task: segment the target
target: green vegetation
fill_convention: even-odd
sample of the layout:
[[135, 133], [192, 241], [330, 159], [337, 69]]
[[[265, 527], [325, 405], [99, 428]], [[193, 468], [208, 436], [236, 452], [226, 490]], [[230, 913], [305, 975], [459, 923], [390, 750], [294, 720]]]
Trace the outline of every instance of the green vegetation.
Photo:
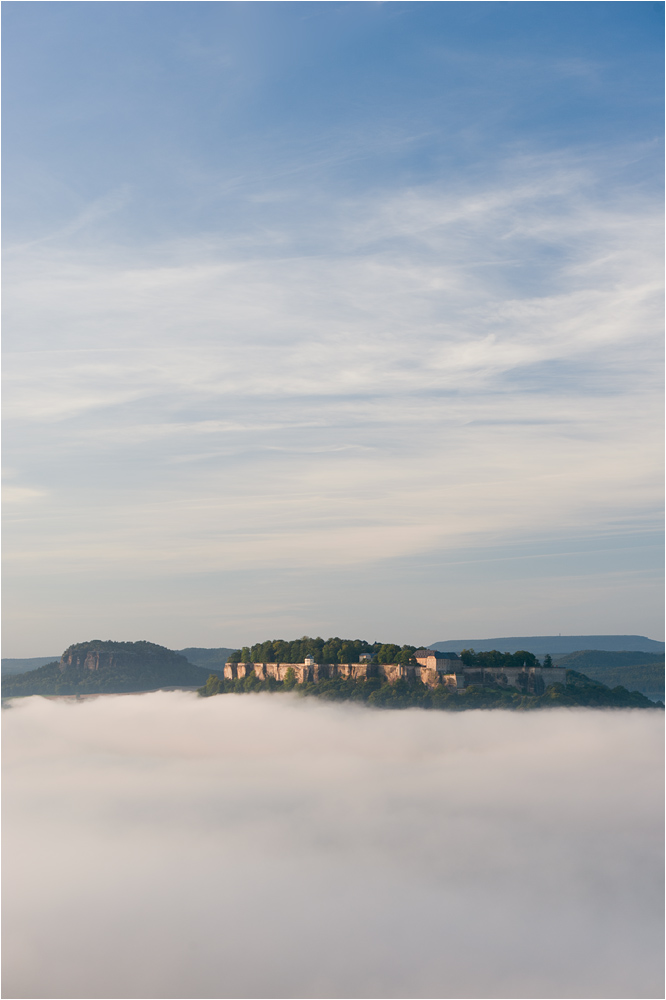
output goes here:
[[2, 658], [2, 666], [1, 668], [2, 676], [21, 674], [38, 668], [59, 659], [56, 655], [47, 657], [19, 658]]
[[289, 667], [286, 672], [285, 677], [283, 682], [283, 686], [284, 690], [288, 691], [292, 690], [295, 686], [297, 682], [296, 674], [293, 667]]
[[621, 686], [611, 689], [574, 671], [567, 671], [567, 685], [558, 684], [550, 685], [542, 695], [524, 695], [515, 689], [471, 686], [459, 692], [444, 685], [433, 689], [418, 681], [399, 680], [391, 684], [377, 677], [364, 680], [350, 680], [339, 678], [297, 685], [294, 671], [290, 669], [283, 684], [272, 679], [262, 682], [252, 673], [248, 678], [232, 680], [211, 675], [198, 693], [205, 697], [217, 694], [294, 690], [301, 697], [317, 697], [330, 701], [345, 701], [360, 702], [374, 707], [399, 709], [413, 707], [459, 711], [470, 709], [501, 709], [522, 710], [574, 706], [624, 708], [661, 708], [638, 692], [630, 692]]
[[637, 690], [653, 699], [664, 699], [664, 655], [660, 654], [626, 651], [618, 651], [582, 650], [557, 659], [556, 666], [562, 666], [583, 673], [590, 678], [612, 687], [622, 685], [632, 690]]
[[[62, 681], [62, 675], [59, 669], [59, 661], [56, 660], [33, 670], [22, 674], [2, 676], [2, 697], [18, 697], [33, 694], [60, 694], [59, 686]], [[77, 693], [69, 691], [65, 693]]]
[[295, 663], [303, 663], [306, 657], [311, 657], [318, 663], [338, 663], [359, 662], [360, 656], [364, 654], [369, 655], [374, 663], [408, 663], [417, 647], [408, 645], [399, 646], [394, 644], [371, 643], [357, 639], [352, 640], [335, 637], [327, 639], [304, 636], [300, 639], [291, 641], [276, 639], [243, 648], [230, 656], [230, 662]]
[[[158, 645], [143, 641], [134, 643], [95, 640], [72, 645], [64, 652], [62, 661], [55, 661], [32, 671], [2, 679], [2, 698], [35, 695], [68, 695], [98, 693], [118, 693], [158, 689], [164, 687], [196, 687], [206, 680], [208, 671], [193, 665], [182, 655]], [[88, 654], [98, 654], [99, 669], [92, 669], [84, 665]]]
[[538, 661], [535, 655], [529, 652], [521, 650], [514, 653], [502, 652], [495, 650], [477, 653], [472, 649], [465, 649], [461, 651], [460, 658], [465, 666], [475, 666], [492, 668], [532, 666], [538, 665]]

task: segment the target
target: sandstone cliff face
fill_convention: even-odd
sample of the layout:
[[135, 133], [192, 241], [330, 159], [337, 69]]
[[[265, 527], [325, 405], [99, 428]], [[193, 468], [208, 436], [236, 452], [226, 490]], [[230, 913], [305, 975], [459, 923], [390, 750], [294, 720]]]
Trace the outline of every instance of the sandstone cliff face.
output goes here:
[[141, 663], [144, 657], [137, 653], [120, 650], [94, 650], [68, 649], [63, 654], [59, 663], [60, 670], [63, 672], [70, 667], [93, 671], [108, 669], [131, 668]]
[[316, 664], [294, 663], [237, 663], [227, 662], [224, 669], [224, 676], [228, 679], [244, 678], [253, 672], [261, 680], [271, 677], [279, 681], [284, 681], [289, 669], [293, 670], [297, 683], [314, 682], [326, 679], [341, 678], [357, 680], [373, 677], [379, 677], [392, 683], [400, 679], [412, 680], [419, 679], [430, 687], [454, 683], [456, 675], [448, 678], [439, 670], [417, 665], [387, 664], [379, 664], [364, 661], [357, 663], [340, 663]]
[[526, 694], [542, 694], [548, 684], [557, 683], [566, 684], [566, 669], [534, 667], [484, 668], [466, 667], [458, 661], [444, 660], [433, 661], [437, 666], [428, 665], [376, 664], [366, 662], [342, 664], [237, 663], [227, 662], [224, 669], [224, 676], [228, 679], [244, 678], [253, 673], [262, 681], [272, 677], [279, 681], [284, 681], [289, 669], [293, 670], [297, 684], [341, 677], [352, 679], [362, 679], [368, 677], [379, 677], [391, 683], [401, 680], [419, 680], [430, 688], [445, 686], [455, 689], [462, 689], [471, 685], [487, 687], [514, 688]]
[[77, 650], [66, 650], [61, 659], [59, 665], [61, 672], [69, 667], [80, 668], [95, 671], [107, 667], [129, 666], [134, 662], [135, 657], [127, 654], [98, 650], [93, 651]]

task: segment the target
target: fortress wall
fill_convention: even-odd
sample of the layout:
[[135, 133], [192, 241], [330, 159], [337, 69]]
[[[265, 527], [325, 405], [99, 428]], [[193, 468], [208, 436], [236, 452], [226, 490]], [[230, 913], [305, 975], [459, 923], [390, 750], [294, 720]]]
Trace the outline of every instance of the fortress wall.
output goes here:
[[336, 664], [274, 663], [225, 663], [224, 678], [229, 679], [245, 678], [253, 671], [260, 681], [271, 677], [283, 683], [289, 669], [293, 670], [299, 684], [338, 677], [357, 680], [375, 676], [392, 683], [402, 679], [411, 680], [418, 679], [431, 688], [444, 684], [457, 690], [473, 685], [512, 688], [531, 694], [541, 694], [548, 685], [555, 683], [566, 684], [566, 668], [520, 667], [495, 668], [481, 667], [465, 667], [457, 660], [455, 672], [443, 672], [452, 670], [453, 662], [438, 660], [435, 665], [372, 664], [367, 662]]
[[227, 662], [224, 668], [224, 676], [228, 679], [245, 678], [252, 671], [261, 680], [271, 677], [283, 683], [290, 668], [295, 671], [297, 683], [314, 682], [335, 677], [340, 677], [354, 679], [364, 679], [372, 673], [367, 662], [339, 664], [270, 663], [259, 663], [249, 664]]
[[566, 684], [566, 668], [545, 668], [540, 667], [527, 667], [486, 668], [465, 667], [456, 673], [456, 683], [458, 688], [463, 688], [471, 685], [509, 687], [531, 694], [541, 694], [547, 686], [556, 683]]
[[339, 676], [348, 679], [365, 679], [370, 676], [373, 676], [373, 666], [366, 661], [357, 663], [335, 664], [330, 665], [332, 668], [331, 676]]

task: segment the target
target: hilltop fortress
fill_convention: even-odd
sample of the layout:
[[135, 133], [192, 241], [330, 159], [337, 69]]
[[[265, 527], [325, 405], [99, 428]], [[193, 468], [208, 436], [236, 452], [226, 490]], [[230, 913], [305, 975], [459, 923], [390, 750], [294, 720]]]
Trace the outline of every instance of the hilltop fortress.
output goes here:
[[465, 665], [456, 653], [419, 648], [413, 655], [413, 664], [386, 664], [373, 662], [369, 654], [362, 654], [357, 663], [318, 663], [311, 657], [306, 657], [302, 663], [274, 663], [226, 662], [223, 676], [230, 680], [247, 677], [253, 672], [262, 682], [270, 677], [283, 682], [291, 669], [298, 684], [336, 678], [356, 680], [377, 677], [392, 683], [401, 680], [418, 680], [432, 688], [443, 685], [457, 691], [472, 685], [500, 688], [513, 688], [527, 694], [541, 695], [548, 686], [555, 683], [566, 684], [566, 669], [528, 664], [498, 667]]

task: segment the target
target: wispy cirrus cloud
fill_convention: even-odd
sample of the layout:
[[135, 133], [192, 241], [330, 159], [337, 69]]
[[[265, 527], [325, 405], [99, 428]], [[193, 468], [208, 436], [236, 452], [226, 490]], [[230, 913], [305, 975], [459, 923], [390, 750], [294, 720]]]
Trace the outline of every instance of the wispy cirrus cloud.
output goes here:
[[17, 521], [6, 542], [6, 555], [16, 572], [79, 573], [87, 566], [192, 573], [283, 567], [355, 568], [435, 551], [443, 552], [553, 531], [613, 532], [615, 524], [642, 533], [659, 508], [661, 485], [654, 458], [658, 434], [661, 277], [653, 202], [631, 190], [594, 198], [592, 173], [559, 157], [513, 163], [494, 182], [453, 192], [431, 185], [399, 191], [363, 203], [305, 204], [269, 231], [140, 248], [42, 246], [10, 254], [7, 311], [6, 407], [25, 488], [49, 491], [39, 511]]

